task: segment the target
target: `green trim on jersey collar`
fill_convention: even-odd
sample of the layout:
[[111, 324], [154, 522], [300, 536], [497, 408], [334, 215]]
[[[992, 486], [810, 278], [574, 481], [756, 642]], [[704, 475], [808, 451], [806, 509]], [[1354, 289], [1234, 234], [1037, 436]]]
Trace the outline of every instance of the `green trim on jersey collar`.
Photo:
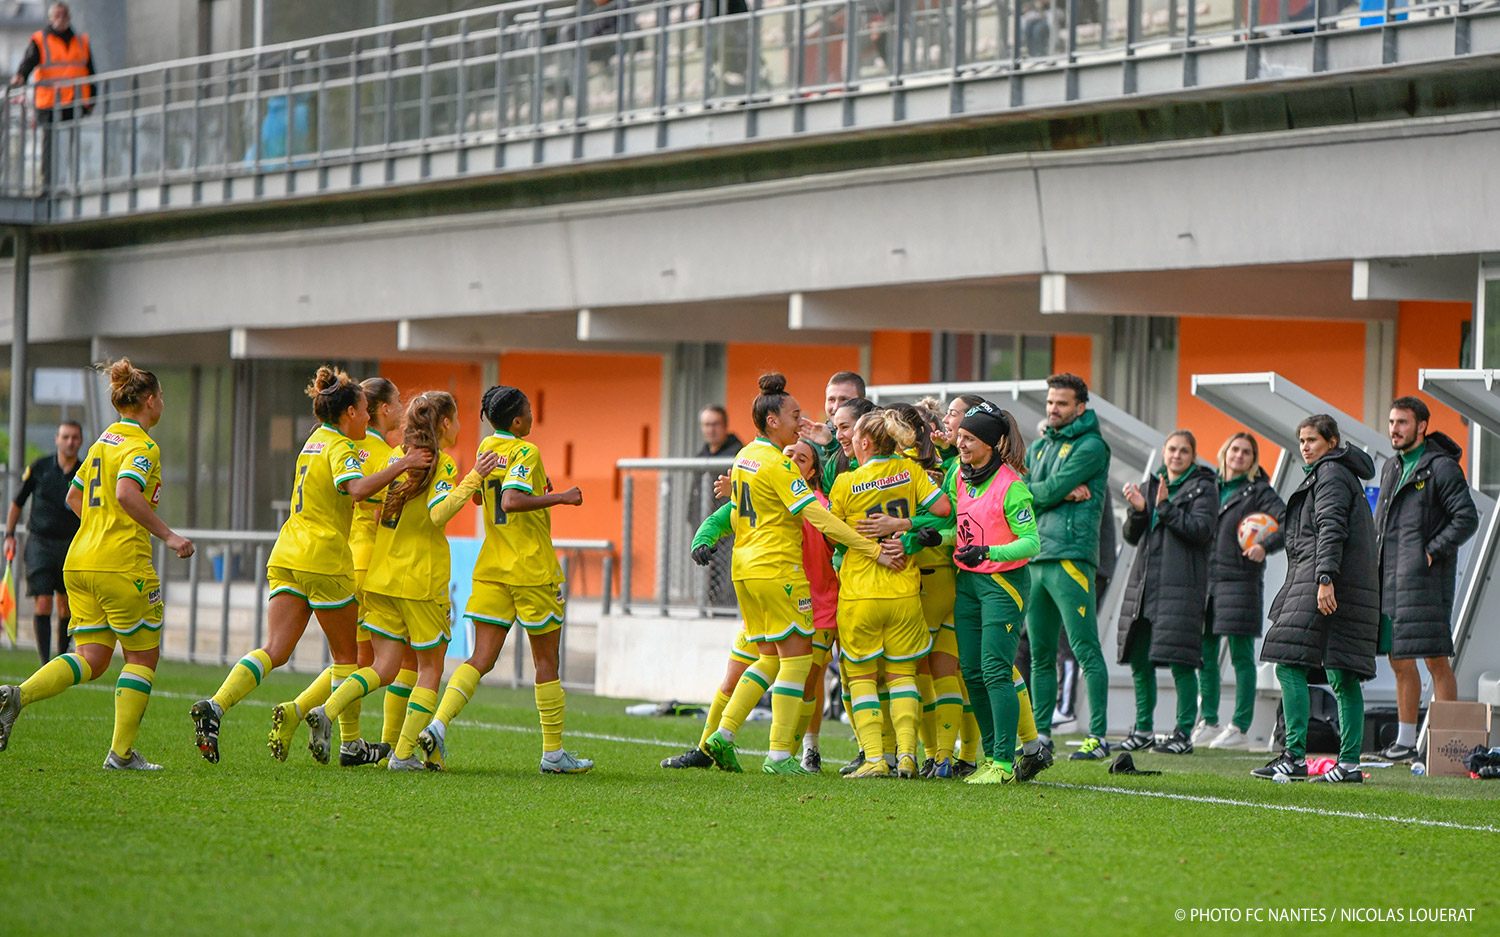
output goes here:
[[507, 432], [497, 430], [492, 435], [497, 438], [515, 440], [521, 438]]
[[[869, 465], [892, 460], [898, 457], [894, 454], [886, 456], [879, 456], [873, 457], [861, 465]], [[853, 464], [853, 460], [851, 458], [851, 464]]]
[[137, 421], [131, 418], [127, 418], [122, 416], [118, 422], [129, 424], [144, 429], [144, 427]]
[[753, 441], [756, 442], [762, 443], [766, 445], [775, 447], [773, 443], [768, 439], [760, 436], [756, 436]]

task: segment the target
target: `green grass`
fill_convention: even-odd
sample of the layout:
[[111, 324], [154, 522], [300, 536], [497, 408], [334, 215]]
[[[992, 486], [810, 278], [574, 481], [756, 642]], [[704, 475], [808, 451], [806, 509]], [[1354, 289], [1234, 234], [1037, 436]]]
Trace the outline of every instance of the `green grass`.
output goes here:
[[[1474, 923], [1436, 927], [1475, 930], [1500, 923], [1494, 880], [1496, 832], [1398, 821], [1425, 820], [1495, 828], [1500, 783], [1412, 777], [1403, 769], [1379, 770], [1364, 788], [1268, 784], [1245, 774], [1264, 757], [1218, 752], [1179, 757], [1144, 754], [1138, 764], [1168, 771], [1160, 777], [1110, 777], [1101, 764], [1060, 762], [1036, 784], [1017, 788], [976, 787], [950, 782], [845, 782], [833, 774], [798, 780], [705, 771], [665, 772], [656, 763], [697, 740], [696, 720], [625, 718], [621, 701], [570, 695], [568, 746], [600, 764], [586, 777], [543, 777], [536, 772], [540, 743], [530, 693], [484, 688], [450, 732], [450, 773], [417, 775], [319, 766], [305, 753], [305, 729], [288, 764], [273, 763], [264, 745], [270, 704], [294, 695], [306, 678], [275, 674], [224, 723], [221, 764], [209, 765], [195, 752], [187, 707], [218, 685], [221, 669], [164, 663], [138, 747], [168, 769], [156, 775], [102, 772], [113, 720], [109, 692], [79, 688], [25, 711], [0, 762], [0, 934], [85, 934], [591, 934], [820, 932], [943, 933], [1242, 933], [1250, 927], [1176, 922], [1177, 908], [1337, 909], [1475, 907]], [[1379, 924], [1262, 923], [1255, 933], [1370, 932]], [[853, 754], [846, 727], [824, 730], [824, 755], [833, 764]], [[35, 667], [30, 653], [2, 652], [0, 678], [10, 682]], [[1243, 801], [1244, 805], [1134, 796], [1131, 790]], [[379, 696], [366, 700], [366, 733], [378, 734]], [[764, 748], [765, 723], [742, 734], [745, 747]], [[1343, 816], [1265, 809], [1268, 804], [1350, 812]], [[93, 685], [108, 691], [113, 672]], [[584, 732], [641, 741], [581, 737]]]

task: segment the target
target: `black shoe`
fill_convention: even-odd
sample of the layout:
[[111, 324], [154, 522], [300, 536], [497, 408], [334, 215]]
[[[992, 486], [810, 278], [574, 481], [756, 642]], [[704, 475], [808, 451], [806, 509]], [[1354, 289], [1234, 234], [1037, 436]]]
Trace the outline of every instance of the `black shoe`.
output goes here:
[[695, 746], [679, 755], [668, 758], [661, 761], [661, 767], [673, 769], [684, 768], [706, 768], [714, 766], [714, 762], [712, 758]]
[[1155, 741], [1153, 734], [1132, 730], [1128, 736], [1118, 744], [1118, 748], [1125, 751], [1135, 751], [1145, 749], [1154, 745]]
[[1336, 764], [1323, 773], [1310, 778], [1310, 783], [1363, 783], [1364, 777], [1362, 773], [1358, 768], [1348, 769]]
[[853, 773], [863, 766], [865, 762], [865, 755], [862, 749], [854, 759], [844, 766], [839, 769], [839, 775], [848, 775]]
[[1416, 747], [1403, 745], [1394, 741], [1375, 754], [1376, 758], [1392, 762], [1410, 762], [1416, 757], [1417, 751]]
[[1192, 741], [1186, 733], [1179, 729], [1162, 742], [1151, 747], [1151, 752], [1177, 755], [1193, 753], [1194, 747]]
[[810, 773], [821, 773], [822, 769], [821, 755], [820, 750], [816, 748], [804, 751], [801, 761], [803, 769]]
[[927, 757], [918, 773], [919, 777], [925, 779], [932, 779], [935, 768], [935, 761], [932, 757]]
[[1014, 767], [1016, 780], [1022, 782], [1029, 781], [1042, 771], [1052, 766], [1054, 759], [1053, 753], [1045, 746], [1040, 746], [1035, 754], [1022, 754], [1015, 762]]
[[978, 766], [975, 762], [962, 760], [958, 759], [954, 759], [952, 763], [952, 773], [953, 777], [960, 780], [966, 778], [976, 772]]
[[1305, 759], [1295, 759], [1286, 752], [1283, 752], [1264, 766], [1250, 770], [1252, 775], [1259, 778], [1273, 780], [1283, 777], [1293, 781], [1307, 780], [1308, 776], [1307, 765]]
[[339, 761], [340, 767], [350, 767], [376, 764], [381, 760], [389, 756], [391, 746], [382, 742], [371, 744], [362, 739], [357, 739], [351, 742], [341, 743]]
[[203, 757], [211, 763], [217, 763], [219, 759], [218, 738], [220, 728], [221, 712], [218, 706], [210, 699], [204, 699], [190, 706], [190, 713], [195, 729], [195, 741]]

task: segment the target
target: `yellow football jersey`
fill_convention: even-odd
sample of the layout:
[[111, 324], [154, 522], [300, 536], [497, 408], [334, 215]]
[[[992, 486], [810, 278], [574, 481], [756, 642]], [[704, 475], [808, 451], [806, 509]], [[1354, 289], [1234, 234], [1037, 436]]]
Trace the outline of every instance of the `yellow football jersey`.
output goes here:
[[[385, 519], [378, 524], [369, 566], [364, 583], [365, 592], [400, 598], [430, 601], [447, 598], [451, 572], [450, 552], [445, 529], [432, 521], [430, 510], [446, 499], [458, 483], [456, 462], [444, 452], [439, 456], [426, 488], [406, 502], [399, 517]], [[397, 447], [391, 450], [387, 465], [404, 457], [403, 448]], [[393, 488], [406, 478], [404, 474], [391, 483]], [[389, 487], [384, 496], [389, 497]]]
[[[920, 568], [933, 568], [941, 566], [953, 566], [953, 547], [940, 545], [935, 547], [927, 547], [920, 550], [909, 559]], [[959, 470], [959, 462], [955, 456], [945, 471], [945, 479], [939, 489], [946, 493], [949, 487], [949, 483]]]
[[[382, 491], [354, 505], [353, 516], [348, 540], [352, 554], [353, 570], [368, 570], [378, 523], [378, 517], [384, 494]], [[356, 442], [357, 452], [366, 475], [373, 474], [388, 466], [393, 450], [378, 433], [370, 431], [364, 439]]]
[[542, 585], [562, 582], [562, 575], [552, 540], [549, 509], [508, 513], [501, 509], [502, 490], [511, 489], [530, 495], [546, 494], [551, 488], [538, 448], [534, 444], [504, 432], [496, 432], [481, 442], [478, 454], [493, 450], [499, 457], [498, 466], [485, 479], [481, 487], [484, 505], [484, 543], [474, 569], [473, 579], [516, 585]]
[[735, 539], [732, 564], [732, 578], [736, 580], [781, 579], [802, 575], [802, 522], [795, 516], [817, 498], [792, 463], [768, 440], [758, 437], [739, 451], [731, 472], [733, 510], [731, 515]]
[[117, 482], [123, 478], [139, 484], [153, 512], [159, 503], [161, 486], [160, 451], [141, 425], [130, 419], [123, 419], [110, 425], [88, 451], [71, 483], [83, 492], [80, 526], [67, 552], [64, 569], [68, 571], [99, 571], [122, 572], [143, 576], [154, 576], [151, 560], [151, 536], [147, 530], [125, 513], [116, 496]]
[[343, 486], [365, 474], [354, 442], [330, 425], [324, 423], [310, 435], [297, 459], [291, 499], [291, 512], [280, 532], [268, 560], [268, 565], [329, 575], [352, 575], [353, 569], [349, 540], [353, 506]]
[[[831, 513], [852, 526], [860, 519], [875, 512], [897, 517], [911, 517], [919, 506], [929, 506], [943, 495], [919, 465], [901, 456], [874, 457], [857, 468], [838, 477], [829, 496]], [[920, 570], [914, 562], [897, 574], [850, 550], [845, 553], [840, 573], [840, 596], [852, 598], [890, 598], [917, 595], [920, 589]]]

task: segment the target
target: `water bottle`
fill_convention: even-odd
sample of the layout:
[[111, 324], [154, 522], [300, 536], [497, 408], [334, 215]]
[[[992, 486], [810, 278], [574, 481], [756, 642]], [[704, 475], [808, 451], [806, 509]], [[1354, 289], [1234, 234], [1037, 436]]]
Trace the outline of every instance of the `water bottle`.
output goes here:
[[1411, 773], [1416, 776], [1424, 776], [1426, 773], [1425, 763], [1416, 760], [1411, 767]]

